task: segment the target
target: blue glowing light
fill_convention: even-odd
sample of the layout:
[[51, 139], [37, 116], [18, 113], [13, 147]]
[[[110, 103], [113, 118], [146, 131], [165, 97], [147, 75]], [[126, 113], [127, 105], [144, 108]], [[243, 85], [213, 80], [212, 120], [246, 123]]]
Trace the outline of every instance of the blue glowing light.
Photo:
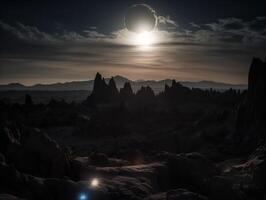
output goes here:
[[87, 198], [86, 194], [82, 193], [81, 195], [80, 193], [79, 200], [87, 200]]

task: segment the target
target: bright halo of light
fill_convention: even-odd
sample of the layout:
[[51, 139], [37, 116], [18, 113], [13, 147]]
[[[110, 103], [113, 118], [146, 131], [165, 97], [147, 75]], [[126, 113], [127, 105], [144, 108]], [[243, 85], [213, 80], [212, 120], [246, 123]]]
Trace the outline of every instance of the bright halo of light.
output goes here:
[[155, 41], [155, 36], [153, 31], [144, 31], [140, 33], [138, 33], [136, 34], [135, 39], [135, 44], [139, 46], [148, 46], [152, 45]]
[[95, 188], [99, 186], [99, 179], [95, 178], [93, 178], [90, 183], [90, 186]]
[[79, 200], [87, 200], [87, 198], [86, 194], [82, 193], [81, 193], [79, 197]]

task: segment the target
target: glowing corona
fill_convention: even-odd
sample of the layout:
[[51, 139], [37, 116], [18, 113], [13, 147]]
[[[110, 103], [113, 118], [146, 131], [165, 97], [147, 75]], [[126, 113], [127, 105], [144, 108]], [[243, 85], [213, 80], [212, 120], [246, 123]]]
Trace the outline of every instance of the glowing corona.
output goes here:
[[91, 187], [98, 187], [99, 185], [99, 180], [97, 178], [93, 178], [90, 183]]

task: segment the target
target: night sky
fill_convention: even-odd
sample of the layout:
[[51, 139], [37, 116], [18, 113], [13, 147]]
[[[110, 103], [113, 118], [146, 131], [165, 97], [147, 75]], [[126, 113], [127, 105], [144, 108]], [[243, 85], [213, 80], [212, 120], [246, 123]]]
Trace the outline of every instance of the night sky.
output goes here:
[[[87, 0], [57, 1], [1, 1], [0, 12], [0, 84], [15, 82], [26, 84], [63, 82], [68, 81], [93, 79], [96, 73], [99, 72], [108, 77], [118, 75], [122, 75], [134, 80], [139, 79], [153, 79], [157, 80], [171, 78], [178, 80], [196, 81], [207, 80], [230, 83], [247, 83], [247, 75], [252, 57], [256, 56], [264, 59], [266, 55], [266, 1], [246, 0], [216, 0], [159, 0], [141, 1], [119, 0], [104, 0], [91, 1]], [[156, 25], [152, 31], [142, 34], [129, 31], [125, 26], [125, 16], [129, 9], [141, 3], [152, 12], [156, 18]]]

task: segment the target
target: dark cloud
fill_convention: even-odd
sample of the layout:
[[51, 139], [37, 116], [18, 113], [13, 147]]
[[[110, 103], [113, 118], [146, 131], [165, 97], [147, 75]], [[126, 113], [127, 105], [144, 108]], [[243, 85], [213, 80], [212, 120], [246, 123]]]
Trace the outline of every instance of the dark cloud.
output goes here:
[[[200, 40], [204, 40], [220, 42], [235, 43], [248, 43], [248, 45], [257, 45], [261, 46], [266, 44], [266, 35], [262, 33], [266, 28], [266, 19], [263, 17], [258, 17], [252, 20], [246, 21], [236, 18], [232, 18], [220, 19], [215, 22], [202, 25], [193, 24], [194, 28], [196, 26], [202, 27], [191, 34], [195, 36]], [[205, 26], [207, 28], [201, 28]]]
[[248, 24], [249, 27], [247, 27], [251, 30], [262, 32], [266, 30], [266, 17], [257, 17], [257, 18], [249, 23]]

